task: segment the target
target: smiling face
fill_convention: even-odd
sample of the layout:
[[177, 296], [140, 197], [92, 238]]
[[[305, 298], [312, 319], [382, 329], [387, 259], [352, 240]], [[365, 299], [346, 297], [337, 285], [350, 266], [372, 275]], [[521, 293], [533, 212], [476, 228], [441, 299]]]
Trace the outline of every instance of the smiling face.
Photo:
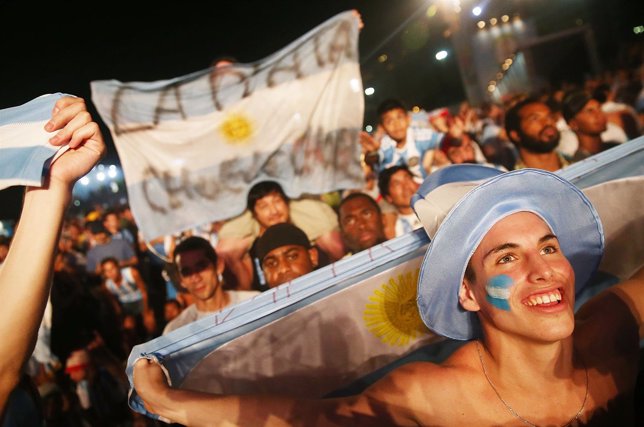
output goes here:
[[175, 259], [180, 278], [180, 283], [195, 299], [198, 308], [215, 296], [216, 291], [219, 286], [218, 275], [223, 272], [223, 263], [219, 260], [216, 266], [207, 258], [202, 250], [196, 249], [183, 252], [177, 255]]
[[460, 295], [461, 306], [472, 311], [480, 311], [480, 316], [486, 335], [493, 329], [516, 335], [529, 336], [538, 341], [555, 341], [571, 336], [574, 326], [574, 272], [569, 262], [562, 252], [556, 237], [543, 220], [533, 213], [521, 212], [509, 216], [495, 224], [483, 239], [470, 260], [470, 275], [465, 279]]
[[253, 215], [260, 225], [264, 229], [276, 224], [288, 222], [290, 217], [289, 214], [289, 206], [286, 200], [277, 192], [272, 192], [257, 200], [253, 209]]
[[399, 170], [391, 175], [388, 188], [389, 194], [384, 198], [389, 202], [394, 205], [397, 209], [403, 213], [410, 213], [411, 207], [411, 198], [418, 189], [419, 185], [413, 178], [412, 174], [407, 170]]

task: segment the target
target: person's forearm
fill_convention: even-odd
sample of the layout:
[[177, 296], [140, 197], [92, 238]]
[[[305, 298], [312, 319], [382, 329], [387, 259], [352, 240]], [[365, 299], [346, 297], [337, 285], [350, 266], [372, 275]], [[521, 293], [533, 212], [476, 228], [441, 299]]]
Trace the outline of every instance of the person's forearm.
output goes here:
[[[26, 192], [21, 216], [7, 257], [0, 272], [0, 300], [3, 304], [3, 319], [0, 323], [0, 352], [3, 356], [0, 360], [0, 377], [18, 379], [25, 360], [32, 351], [37, 333], [49, 292], [52, 265], [65, 210], [71, 198], [71, 189], [59, 183], [52, 183], [49, 188], [29, 188]], [[4, 404], [6, 396], [0, 393], [0, 409]]]
[[325, 417], [324, 413], [330, 411], [335, 412], [335, 400], [302, 400], [276, 396], [233, 396], [217, 395], [177, 389], [167, 389], [162, 396], [158, 396], [157, 404], [150, 408], [156, 413], [174, 422], [191, 426], [309, 426], [354, 425], [350, 419], [343, 417], [345, 424], [339, 419], [332, 423], [329, 417]]

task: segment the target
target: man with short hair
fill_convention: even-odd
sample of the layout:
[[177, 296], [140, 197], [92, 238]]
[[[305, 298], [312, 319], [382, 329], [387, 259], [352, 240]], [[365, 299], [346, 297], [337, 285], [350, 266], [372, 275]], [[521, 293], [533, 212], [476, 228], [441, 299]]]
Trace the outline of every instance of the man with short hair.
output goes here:
[[227, 291], [223, 289], [223, 279], [224, 263], [222, 259], [218, 257], [214, 249], [208, 241], [200, 237], [192, 236], [180, 242], [176, 247], [173, 254], [173, 263], [178, 272], [181, 286], [193, 297], [194, 303], [187, 307], [175, 318], [167, 324], [163, 332], [165, 334], [220, 310], [228, 306], [250, 298], [258, 293], [254, 291]]
[[377, 113], [380, 123], [386, 134], [379, 142], [366, 133], [361, 133], [361, 143], [365, 152], [378, 152], [380, 170], [394, 166], [407, 165], [414, 178], [419, 182], [429, 173], [423, 165], [432, 163], [424, 158], [438, 147], [444, 134], [428, 128], [410, 128], [411, 119], [405, 106], [399, 99], [387, 99], [378, 106]]
[[631, 279], [611, 287], [586, 303], [575, 315], [575, 296], [589, 283], [603, 254], [604, 238], [598, 214], [584, 194], [572, 184], [549, 172], [531, 169], [499, 174], [479, 184], [449, 185], [449, 170], [424, 186], [415, 207], [431, 239], [419, 276], [418, 301], [420, 316], [428, 327], [440, 335], [468, 341], [442, 363], [412, 362], [399, 367], [358, 395], [329, 399], [301, 399], [278, 396], [208, 394], [169, 387], [160, 367], [150, 360], [139, 360], [134, 368], [134, 387], [151, 411], [176, 422], [197, 425], [213, 421], [238, 425], [569, 425], [633, 425], [635, 405], [633, 397], [639, 364], [639, 330], [644, 324], [644, 269], [640, 268]]
[[261, 262], [261, 267], [267, 285], [266, 289], [275, 287], [309, 273], [318, 267], [318, 249], [312, 246], [305, 233], [300, 229], [289, 223], [282, 223], [270, 226], [257, 241], [255, 253]]
[[393, 166], [380, 172], [378, 184], [380, 192], [386, 202], [390, 203], [395, 208], [395, 212], [384, 214], [385, 218], [385, 234], [391, 238], [400, 236], [421, 227], [422, 225], [411, 207], [411, 199], [418, 188], [418, 185], [409, 169], [405, 166]]
[[572, 158], [572, 162], [577, 162], [607, 149], [617, 146], [618, 142], [603, 142], [601, 135], [607, 128], [607, 119], [605, 114], [601, 108], [601, 104], [587, 93], [583, 91], [575, 91], [566, 95], [563, 101], [562, 108], [563, 116], [571, 130], [575, 133], [578, 141], [578, 146]]
[[552, 111], [546, 104], [533, 98], [527, 98], [518, 102], [506, 112], [505, 123], [507, 135], [517, 148], [519, 156], [515, 165], [515, 169], [530, 168], [536, 168], [551, 171], [555, 171], [569, 165], [569, 161], [556, 151], [560, 138], [560, 134], [556, 126], [556, 122]]
[[350, 251], [348, 255], [350, 255], [360, 252], [385, 241], [384, 227], [383, 220], [380, 208], [377, 202], [367, 194], [359, 192], [348, 194], [341, 202], [338, 208], [338, 217], [342, 238], [345, 245]]

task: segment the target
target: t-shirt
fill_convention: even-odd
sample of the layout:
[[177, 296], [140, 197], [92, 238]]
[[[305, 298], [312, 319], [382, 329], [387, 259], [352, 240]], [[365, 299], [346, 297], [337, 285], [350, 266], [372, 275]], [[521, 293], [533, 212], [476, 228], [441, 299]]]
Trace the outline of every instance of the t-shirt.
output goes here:
[[[197, 310], [196, 304], [192, 304], [182, 311], [181, 314], [167, 324], [163, 331], [163, 335], [167, 334], [183, 326], [215, 313], [217, 311], [210, 311], [206, 312]], [[230, 296], [230, 302], [228, 306], [236, 304], [244, 300], [252, 298], [254, 296], [260, 293], [257, 291], [224, 291]]]
[[438, 147], [444, 135], [431, 129], [410, 128], [407, 130], [406, 141], [403, 147], [398, 147], [396, 141], [387, 135], [381, 139], [379, 152], [380, 162], [379, 170], [383, 170], [392, 166], [406, 165], [415, 177], [419, 180], [424, 179], [427, 174], [422, 164], [425, 153]]
[[[337, 229], [338, 225], [337, 216], [334, 210], [327, 204], [318, 200], [304, 199], [299, 200], [293, 200], [289, 202], [290, 219], [293, 224], [304, 231], [311, 241], [315, 241], [319, 237]], [[220, 239], [229, 238], [243, 238], [249, 236], [256, 238], [259, 236], [260, 225], [253, 217], [251, 213], [247, 210], [243, 214], [228, 221], [223, 225], [219, 232]]]
[[398, 237], [408, 233], [418, 228], [422, 227], [422, 224], [414, 212], [406, 215], [398, 214], [395, 227], [395, 236]]

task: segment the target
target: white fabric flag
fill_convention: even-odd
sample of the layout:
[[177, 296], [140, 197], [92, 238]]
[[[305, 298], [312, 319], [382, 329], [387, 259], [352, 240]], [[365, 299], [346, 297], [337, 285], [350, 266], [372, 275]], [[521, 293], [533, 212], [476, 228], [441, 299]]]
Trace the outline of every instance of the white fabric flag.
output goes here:
[[358, 19], [350, 12], [344, 12], [327, 21], [278, 52], [258, 62], [216, 67], [182, 77], [164, 81], [123, 83], [115, 80], [91, 82], [92, 100], [111, 132], [123, 167], [131, 207], [144, 237], [150, 239], [239, 214], [245, 209], [247, 189], [255, 183], [264, 180], [276, 180], [292, 198], [305, 193], [320, 194], [338, 189], [359, 188], [363, 185], [358, 134], [362, 126], [364, 104], [358, 57]]
[[54, 160], [68, 148], [54, 146], [48, 142], [55, 133], [45, 132], [44, 127], [51, 117], [52, 110], [56, 101], [66, 95], [59, 93], [41, 96], [19, 106], [0, 110], [0, 190], [16, 185], [42, 186], [49, 167]]
[[[303, 398], [337, 395], [334, 391], [355, 392], [378, 378], [394, 365], [413, 359], [440, 362], [462, 343], [440, 338], [422, 326], [415, 301], [417, 270], [429, 240], [423, 229], [419, 229], [330, 265], [176, 330], [169, 334], [134, 347], [128, 360], [127, 373], [131, 384], [134, 363], [141, 357], [154, 358], [161, 362], [173, 387], [225, 393], [275, 393], [296, 395]], [[583, 190], [597, 209], [606, 235], [605, 255], [599, 269], [604, 275], [597, 275], [601, 280], [592, 283], [576, 296], [578, 305], [618, 280], [628, 277], [641, 264], [644, 251], [644, 191], [644, 136], [557, 172]], [[134, 410], [156, 418], [146, 410], [133, 388], [128, 402]]]

